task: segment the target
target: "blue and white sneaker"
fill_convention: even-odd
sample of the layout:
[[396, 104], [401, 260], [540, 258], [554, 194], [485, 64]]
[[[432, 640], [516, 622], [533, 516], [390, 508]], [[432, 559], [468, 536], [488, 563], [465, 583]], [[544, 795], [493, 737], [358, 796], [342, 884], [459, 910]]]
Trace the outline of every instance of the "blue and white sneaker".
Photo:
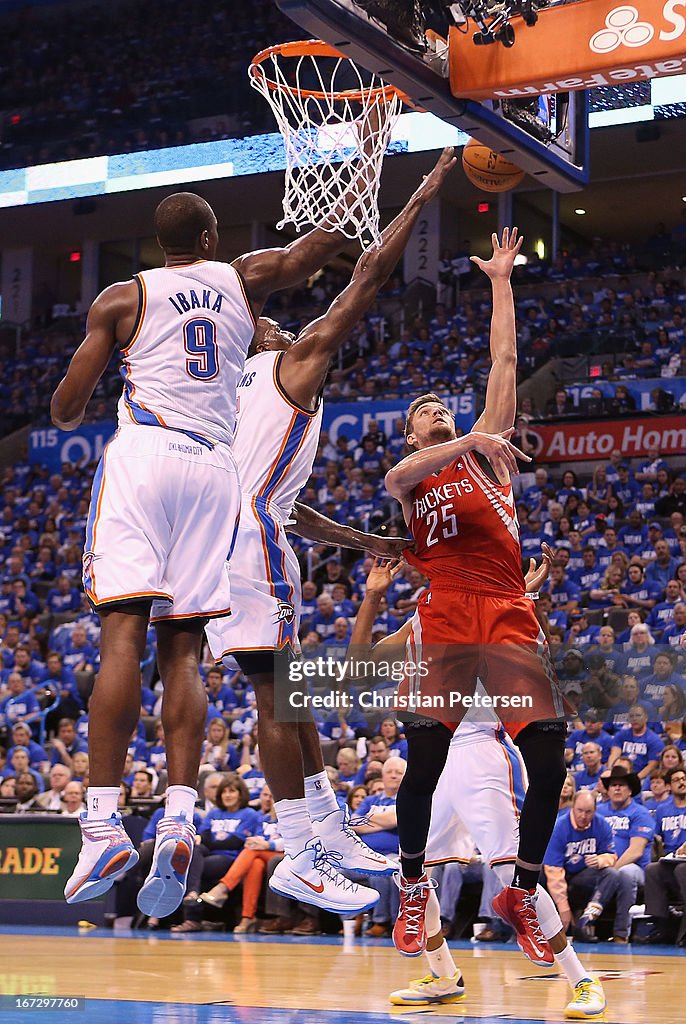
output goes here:
[[67, 903], [72, 904], [96, 898], [107, 892], [113, 884], [117, 876], [134, 866], [138, 861], [138, 854], [123, 826], [121, 816], [117, 813], [112, 814], [110, 818], [105, 820], [87, 820], [87, 812], [83, 811], [79, 818], [82, 837], [82, 848], [75, 869], [65, 885], [64, 894]]
[[342, 854], [326, 850], [320, 840], [316, 837], [307, 843], [304, 849], [294, 857], [286, 855], [274, 871], [269, 882], [269, 888], [281, 895], [295, 899], [334, 913], [355, 915], [369, 909], [378, 902], [379, 892], [373, 889], [351, 881], [340, 872]]
[[461, 973], [458, 969], [453, 977], [437, 977], [433, 973], [423, 978], [410, 982], [408, 988], [394, 991], [389, 995], [389, 1001], [394, 1005], [401, 1005], [406, 1006], [415, 1005], [422, 1006], [434, 1004], [448, 1004], [460, 1001], [464, 998], [465, 988]]
[[196, 828], [183, 814], [178, 816], [165, 816], [157, 823], [155, 844], [151, 869], [137, 897], [137, 904], [140, 911], [147, 916], [162, 918], [174, 912], [180, 905], [185, 894], [187, 876], [195, 844]]

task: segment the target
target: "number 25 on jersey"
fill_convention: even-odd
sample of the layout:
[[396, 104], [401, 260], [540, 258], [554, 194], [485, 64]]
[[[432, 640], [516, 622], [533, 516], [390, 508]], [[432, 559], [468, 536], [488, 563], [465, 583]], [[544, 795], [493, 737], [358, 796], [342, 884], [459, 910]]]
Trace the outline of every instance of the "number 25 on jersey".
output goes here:
[[[455, 513], [451, 511], [454, 507], [453, 503], [448, 503], [440, 506], [440, 509], [433, 510], [427, 514], [426, 521], [429, 528], [426, 543], [427, 548], [437, 543], [442, 539], [449, 539], [458, 535], [458, 526], [457, 517]], [[442, 527], [439, 536], [435, 536], [440, 524]]]

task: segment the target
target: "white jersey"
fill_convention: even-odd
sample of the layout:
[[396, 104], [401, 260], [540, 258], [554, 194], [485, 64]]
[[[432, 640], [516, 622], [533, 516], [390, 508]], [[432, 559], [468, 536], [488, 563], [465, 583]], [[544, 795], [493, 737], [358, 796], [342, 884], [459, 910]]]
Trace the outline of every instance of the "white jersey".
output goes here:
[[124, 387], [118, 408], [119, 423], [134, 423], [166, 427], [186, 433], [201, 443], [232, 442], [236, 416], [236, 390], [255, 325], [240, 275], [227, 263], [199, 260], [183, 267], [153, 269], [134, 276], [139, 292], [139, 310], [132, 336], [121, 352]]
[[284, 392], [279, 379], [279, 369], [283, 353], [268, 351], [252, 357], [246, 361], [244, 372], [238, 383], [238, 405], [236, 429], [233, 450], [239, 470], [242, 491], [282, 519], [288, 518], [298, 494], [309, 478], [319, 442], [323, 408], [321, 401], [316, 411], [309, 411], [296, 405]]

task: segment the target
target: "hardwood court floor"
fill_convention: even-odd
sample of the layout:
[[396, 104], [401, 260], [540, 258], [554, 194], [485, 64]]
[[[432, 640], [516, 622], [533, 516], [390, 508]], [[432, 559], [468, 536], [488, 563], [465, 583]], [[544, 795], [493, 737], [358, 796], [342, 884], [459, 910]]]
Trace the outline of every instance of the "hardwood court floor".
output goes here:
[[[391, 1007], [387, 993], [428, 972], [421, 960], [402, 959], [386, 941], [358, 941], [351, 946], [334, 937], [318, 939], [268, 938], [207, 934], [189, 936], [149, 935], [143, 933], [0, 927], [0, 1024], [20, 1024], [29, 1020], [97, 1024], [314, 1024], [386, 1024], [397, 1019], [426, 1024], [461, 1021], [467, 1024], [491, 1024], [502, 1020], [522, 1023], [563, 1021], [562, 1009], [569, 997], [567, 983], [560, 975], [532, 966], [513, 947], [475, 947], [468, 943], [454, 943], [454, 956], [464, 973], [467, 991], [464, 1001], [450, 1006]], [[616, 952], [608, 945], [594, 948], [578, 946], [583, 962], [603, 978], [609, 1005], [605, 1020], [610, 1024], [674, 1024], [683, 1017], [686, 980], [684, 952], [664, 947], [650, 955], [630, 948]], [[86, 997], [86, 1012], [24, 1011], [12, 1008], [8, 995], [37, 994]]]

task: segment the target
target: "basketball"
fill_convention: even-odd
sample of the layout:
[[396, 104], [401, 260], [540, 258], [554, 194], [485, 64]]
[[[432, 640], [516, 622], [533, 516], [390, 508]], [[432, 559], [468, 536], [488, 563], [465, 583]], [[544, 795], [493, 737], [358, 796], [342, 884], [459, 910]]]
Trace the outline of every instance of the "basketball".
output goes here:
[[480, 189], [489, 192], [504, 192], [513, 189], [524, 177], [524, 171], [505, 157], [495, 152], [477, 139], [471, 139], [464, 147], [462, 158], [462, 162], [465, 173], [471, 182]]

